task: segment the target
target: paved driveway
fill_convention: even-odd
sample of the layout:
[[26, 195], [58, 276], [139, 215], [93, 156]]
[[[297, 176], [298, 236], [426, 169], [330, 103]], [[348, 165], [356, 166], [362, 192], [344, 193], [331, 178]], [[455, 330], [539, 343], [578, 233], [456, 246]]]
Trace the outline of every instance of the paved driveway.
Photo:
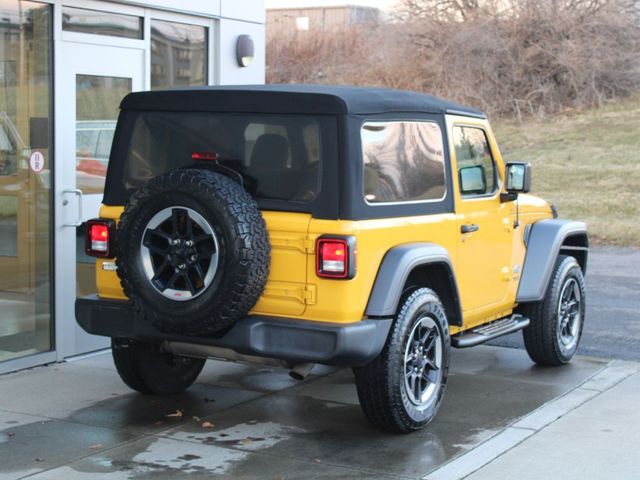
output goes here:
[[[578, 354], [609, 358], [640, 361], [640, 249], [595, 247], [591, 249], [589, 256], [588, 273], [586, 278], [587, 288], [587, 309], [585, 327]], [[520, 332], [498, 339], [491, 344], [524, 349]]]
[[562, 369], [535, 368], [522, 350], [491, 347], [480, 347], [464, 351], [454, 351], [450, 380], [443, 407], [430, 427], [412, 435], [392, 435], [379, 432], [368, 424], [358, 406], [351, 370], [322, 368], [301, 384], [289, 379], [287, 372], [210, 360], [199, 381], [185, 394], [160, 399], [130, 392], [120, 381], [107, 355], [0, 376], [0, 479], [32, 478], [49, 480], [150, 478], [157, 479], [204, 478], [263, 479], [362, 478], [419, 478], [495, 435], [520, 417], [579, 386], [603, 368], [605, 361], [582, 357]]
[[[132, 478], [175, 479], [185, 478], [282, 479], [343, 478], [421, 478], [437, 469], [433, 478], [457, 478], [462, 467], [474, 472], [479, 457], [476, 452], [489, 451], [492, 458], [513, 447], [568, 410], [619, 382], [622, 376], [604, 360], [580, 356], [566, 367], [547, 369], [534, 366], [523, 350], [486, 346], [453, 352], [451, 373], [445, 401], [435, 421], [427, 429], [411, 435], [388, 435], [371, 428], [360, 411], [350, 369], [318, 368], [310, 378], [298, 384], [283, 371], [210, 360], [197, 383], [185, 394], [158, 399], [133, 393], [121, 383], [107, 355], [0, 376], [0, 480], [29, 477], [40, 480], [116, 480]], [[622, 358], [639, 358], [640, 251], [596, 248], [591, 257], [588, 280], [589, 301], [586, 331], [580, 353]], [[519, 335], [500, 341], [510, 346], [519, 346]], [[621, 405], [620, 416], [635, 411], [635, 405]]]

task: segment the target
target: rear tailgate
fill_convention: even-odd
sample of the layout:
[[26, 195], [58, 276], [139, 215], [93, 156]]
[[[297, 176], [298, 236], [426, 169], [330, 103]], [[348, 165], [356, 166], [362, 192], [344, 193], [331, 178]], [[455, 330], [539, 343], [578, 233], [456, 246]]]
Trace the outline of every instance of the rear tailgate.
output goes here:
[[298, 316], [304, 313], [307, 305], [315, 302], [315, 287], [307, 285], [307, 255], [314, 250], [314, 242], [308, 238], [308, 230], [312, 215], [304, 213], [263, 211], [262, 213], [267, 225], [271, 247], [271, 258], [270, 271], [266, 287], [260, 299], [250, 313], [278, 316]]

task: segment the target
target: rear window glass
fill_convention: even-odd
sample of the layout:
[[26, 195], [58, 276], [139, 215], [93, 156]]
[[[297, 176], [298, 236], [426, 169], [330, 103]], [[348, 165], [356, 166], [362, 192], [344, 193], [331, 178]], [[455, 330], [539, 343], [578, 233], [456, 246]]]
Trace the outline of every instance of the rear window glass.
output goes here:
[[434, 122], [394, 121], [392, 122], [368, 122], [363, 125], [361, 132], [364, 168], [364, 197], [368, 203], [410, 202], [442, 200], [445, 195], [445, 179], [443, 141], [440, 127]]
[[[318, 193], [321, 133], [317, 119], [311, 116], [286, 115], [164, 112], [137, 112], [126, 158], [123, 181], [125, 189], [130, 191], [138, 187], [151, 178], [174, 169], [200, 163], [216, 163], [222, 167], [231, 169], [240, 174], [248, 191], [257, 198], [289, 200], [306, 202], [312, 200]], [[217, 160], [192, 160], [193, 153], [211, 157], [216, 156]]]

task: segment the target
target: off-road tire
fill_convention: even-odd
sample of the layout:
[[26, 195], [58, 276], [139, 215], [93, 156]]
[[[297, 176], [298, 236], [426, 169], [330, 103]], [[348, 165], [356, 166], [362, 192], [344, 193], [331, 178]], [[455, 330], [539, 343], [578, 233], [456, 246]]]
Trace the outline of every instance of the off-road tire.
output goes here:
[[112, 339], [112, 355], [117, 371], [124, 383], [132, 389], [145, 394], [154, 395], [170, 395], [182, 392], [190, 386], [197, 378], [205, 363], [205, 359], [178, 356], [167, 352], [163, 352], [157, 344], [132, 340]]
[[[270, 245], [265, 223], [253, 198], [235, 181], [219, 173], [203, 169], [187, 168], [172, 171], [152, 179], [132, 194], [119, 221], [117, 239], [117, 271], [125, 294], [143, 311], [145, 318], [163, 332], [190, 335], [210, 335], [225, 329], [246, 315], [262, 294], [268, 275], [270, 260]], [[191, 209], [205, 219], [213, 230], [219, 244], [217, 270], [210, 284], [196, 297], [180, 301], [168, 298], [153, 286], [143, 266], [141, 241], [148, 223], [159, 212], [177, 207]]]
[[[579, 265], [575, 258], [571, 256], [559, 255], [554, 268], [544, 299], [538, 302], [525, 303], [520, 306], [519, 311], [530, 319], [530, 325], [523, 330], [524, 343], [528, 354], [535, 363], [545, 366], [559, 366], [569, 362], [577, 350], [583, 330], [585, 310], [585, 288], [583, 274]], [[568, 282], [572, 282], [579, 289], [580, 299], [580, 314], [576, 342], [572, 348], [567, 349], [562, 346], [559, 334], [559, 321], [558, 312], [560, 297], [563, 287]]]
[[[431, 289], [420, 288], [408, 293], [402, 299], [385, 344], [379, 356], [366, 366], [354, 368], [357, 391], [362, 410], [369, 421], [375, 426], [383, 430], [396, 433], [407, 433], [423, 428], [433, 420], [442, 401], [447, 382], [450, 353], [450, 338], [445, 310], [437, 295]], [[422, 408], [413, 404], [409, 398], [405, 384], [405, 356], [409, 339], [416, 326], [425, 316], [432, 320], [438, 332], [442, 350], [440, 382], [435, 385], [433, 401]]]

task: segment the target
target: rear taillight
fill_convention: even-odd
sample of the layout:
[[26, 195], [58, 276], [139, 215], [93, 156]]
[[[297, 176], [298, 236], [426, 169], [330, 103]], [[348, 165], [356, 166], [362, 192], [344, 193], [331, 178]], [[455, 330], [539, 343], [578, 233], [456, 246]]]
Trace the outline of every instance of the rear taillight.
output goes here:
[[105, 258], [112, 257], [114, 235], [115, 231], [115, 222], [112, 220], [92, 219], [85, 222], [85, 253], [91, 256]]
[[316, 251], [316, 272], [319, 277], [335, 278], [342, 279], [352, 279], [355, 275], [355, 238], [350, 236], [322, 236], [317, 240]]

